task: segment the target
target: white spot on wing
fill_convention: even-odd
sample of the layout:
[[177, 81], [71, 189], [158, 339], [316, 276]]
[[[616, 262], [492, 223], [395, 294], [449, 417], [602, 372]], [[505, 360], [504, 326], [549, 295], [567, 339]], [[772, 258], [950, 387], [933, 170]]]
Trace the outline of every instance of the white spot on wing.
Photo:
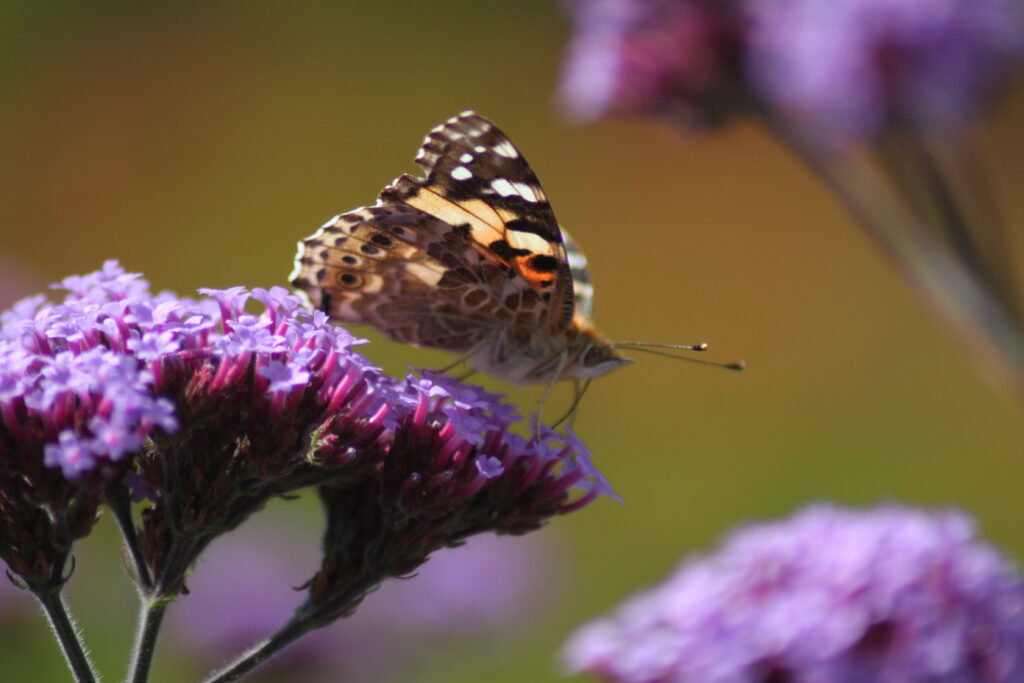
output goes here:
[[462, 181], [463, 180], [467, 180], [473, 177], [472, 171], [463, 166], [456, 166], [451, 170], [451, 175], [454, 179]]
[[485, 152], [486, 152], [486, 148], [484, 146], [478, 145], [473, 148], [476, 153], [481, 154]]
[[461, 163], [467, 164], [472, 162], [474, 157], [468, 153], [464, 153], [458, 158]]
[[542, 191], [527, 184], [518, 182], [511, 182], [503, 178], [498, 178], [491, 182], [492, 188], [501, 195], [505, 197], [516, 195], [528, 201], [533, 202], [543, 201], [544, 196]]
[[501, 156], [512, 159], [517, 158], [519, 155], [514, 146], [508, 140], [504, 140], [494, 146], [494, 151]]
[[492, 188], [501, 195], [507, 197], [517, 193], [511, 182], [503, 178], [497, 178], [491, 182]]
[[543, 194], [540, 190], [524, 183], [519, 183], [517, 182], [512, 184], [519, 195], [528, 201], [533, 202], [537, 202], [543, 200]]

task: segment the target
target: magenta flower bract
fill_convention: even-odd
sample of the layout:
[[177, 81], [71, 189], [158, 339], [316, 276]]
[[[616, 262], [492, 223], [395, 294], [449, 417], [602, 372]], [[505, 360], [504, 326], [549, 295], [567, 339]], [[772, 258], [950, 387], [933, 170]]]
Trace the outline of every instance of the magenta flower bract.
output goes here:
[[1024, 680], [1024, 582], [994, 548], [978, 540], [971, 521], [958, 512], [927, 512], [893, 506], [861, 511], [822, 505], [811, 507], [784, 521], [754, 525], [732, 535], [715, 554], [686, 561], [665, 583], [624, 603], [611, 617], [584, 626], [568, 643], [565, 654], [571, 668], [620, 683], [686, 682], [727, 683], [779, 681], [988, 683]]

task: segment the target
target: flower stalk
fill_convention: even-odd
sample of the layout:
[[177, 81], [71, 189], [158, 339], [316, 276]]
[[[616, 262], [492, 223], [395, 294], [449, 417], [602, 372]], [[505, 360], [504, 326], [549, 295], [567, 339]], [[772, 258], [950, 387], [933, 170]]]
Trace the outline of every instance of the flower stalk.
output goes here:
[[43, 609], [66, 661], [77, 683], [92, 683], [97, 680], [93, 666], [89, 659], [78, 630], [68, 611], [67, 607], [59, 590], [47, 590], [33, 593], [37, 600]]

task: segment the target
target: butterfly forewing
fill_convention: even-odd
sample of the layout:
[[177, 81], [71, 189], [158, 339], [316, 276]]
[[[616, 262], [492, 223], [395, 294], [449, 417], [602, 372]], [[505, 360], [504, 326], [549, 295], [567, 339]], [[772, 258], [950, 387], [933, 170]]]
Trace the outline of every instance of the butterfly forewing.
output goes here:
[[572, 315], [572, 285], [559, 230], [534, 173], [512, 143], [491, 123], [474, 114], [463, 114], [432, 130], [416, 158], [427, 174], [423, 179], [403, 174], [383, 190], [376, 206], [354, 210], [334, 219], [301, 244], [293, 282], [309, 295], [314, 305], [341, 321], [372, 324], [397, 341], [455, 351], [468, 351], [503, 330], [516, 329], [527, 335], [532, 329], [565, 327]]
[[508, 137], [489, 121], [471, 112], [466, 112], [434, 128], [428, 135], [415, 158], [426, 174], [425, 179], [401, 176], [381, 194], [381, 201], [403, 201], [454, 225], [468, 225], [475, 243], [490, 256], [506, 264], [532, 288], [554, 304], [546, 309], [545, 325], [552, 330], [564, 329], [571, 321], [573, 309], [572, 281], [557, 221], [537, 178], [525, 158]]

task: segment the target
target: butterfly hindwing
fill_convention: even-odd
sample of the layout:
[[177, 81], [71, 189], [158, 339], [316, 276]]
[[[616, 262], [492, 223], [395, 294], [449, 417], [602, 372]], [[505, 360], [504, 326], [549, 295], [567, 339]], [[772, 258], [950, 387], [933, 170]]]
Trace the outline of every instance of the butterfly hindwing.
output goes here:
[[371, 324], [396, 341], [459, 352], [469, 351], [503, 329], [541, 317], [546, 306], [541, 297], [511, 277], [509, 267], [485, 257], [475, 246], [468, 229], [454, 226], [406, 204], [396, 203], [363, 208], [338, 216], [301, 244], [293, 284], [307, 293], [313, 305], [340, 321]]
[[591, 319], [593, 310], [593, 296], [594, 290], [589, 271], [587, 260], [582, 250], [569, 234], [563, 228], [562, 233], [567, 256], [567, 261], [572, 279], [575, 309], [576, 313], [586, 319]]

